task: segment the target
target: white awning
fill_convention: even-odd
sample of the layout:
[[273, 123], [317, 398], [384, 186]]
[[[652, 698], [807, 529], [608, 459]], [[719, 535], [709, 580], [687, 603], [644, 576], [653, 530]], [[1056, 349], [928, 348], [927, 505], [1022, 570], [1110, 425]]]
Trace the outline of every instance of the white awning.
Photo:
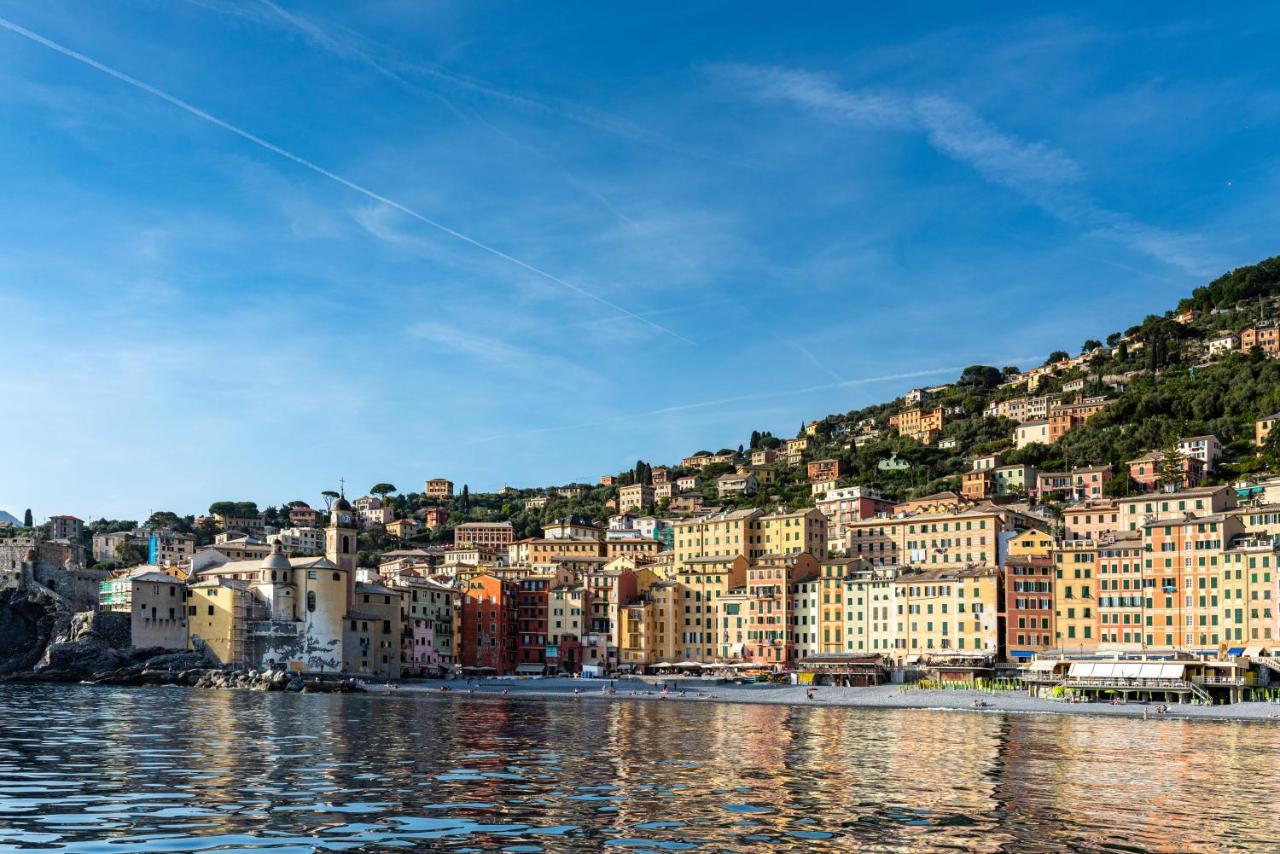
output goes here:
[[1185, 663], [1132, 662], [1118, 661], [1120, 662], [1074, 662], [1070, 664], [1069, 676], [1073, 678], [1121, 678], [1144, 679], [1183, 679], [1185, 671]]
[[516, 673], [521, 674], [542, 674], [545, 670], [545, 665], [537, 663], [521, 663], [517, 665]]
[[1061, 662], [1053, 660], [1035, 660], [1030, 663], [1029, 669], [1034, 672], [1052, 672]]
[[1249, 646], [1244, 649], [1243, 654], [1245, 657], [1254, 658], [1263, 657], [1266, 653], [1265, 647], [1260, 646]]

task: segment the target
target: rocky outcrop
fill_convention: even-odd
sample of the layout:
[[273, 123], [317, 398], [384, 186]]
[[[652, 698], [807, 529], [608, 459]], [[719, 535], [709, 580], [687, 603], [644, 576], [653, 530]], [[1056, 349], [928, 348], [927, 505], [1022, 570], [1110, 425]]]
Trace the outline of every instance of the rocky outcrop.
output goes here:
[[32, 670], [40, 661], [63, 621], [69, 618], [61, 598], [43, 586], [30, 584], [0, 591], [0, 676]]
[[139, 649], [131, 646], [129, 615], [105, 612], [70, 613], [63, 598], [35, 583], [0, 592], [0, 682], [83, 682], [91, 684], [128, 686], [169, 685], [208, 688], [233, 688], [310, 693], [352, 693], [366, 690], [358, 680], [334, 675], [304, 677], [281, 670], [236, 670], [217, 665], [203, 650]]

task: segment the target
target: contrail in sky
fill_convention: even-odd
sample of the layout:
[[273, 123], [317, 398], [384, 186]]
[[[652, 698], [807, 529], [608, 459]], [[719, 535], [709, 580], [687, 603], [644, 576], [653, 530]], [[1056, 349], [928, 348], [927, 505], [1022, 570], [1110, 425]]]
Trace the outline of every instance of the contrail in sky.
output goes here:
[[[950, 366], [870, 377], [857, 378], [793, 389], [756, 392], [721, 398], [668, 406], [643, 412], [612, 416], [591, 421], [550, 427], [524, 429], [507, 433], [471, 438], [467, 444], [483, 443], [512, 437], [563, 432], [602, 426], [641, 418], [673, 414], [741, 402], [803, 395], [810, 393], [903, 379], [921, 378], [948, 373], [960, 373], [965, 367]], [[1032, 356], [995, 360], [995, 364], [1014, 364], [1038, 361], [1042, 357]]]
[[160, 89], [51, 40], [0, 16], [0, 27], [90, 67], [166, 102], [182, 110], [364, 196], [392, 208], [456, 239], [559, 285], [577, 294], [687, 343], [692, 344], [691, 340], [676, 332], [540, 268], [436, 221], [404, 205], [333, 172]]

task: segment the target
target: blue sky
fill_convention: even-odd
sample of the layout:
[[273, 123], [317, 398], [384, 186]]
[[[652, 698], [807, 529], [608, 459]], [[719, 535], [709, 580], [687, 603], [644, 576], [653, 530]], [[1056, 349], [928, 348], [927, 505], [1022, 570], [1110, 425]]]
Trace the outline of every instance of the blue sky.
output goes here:
[[560, 483], [741, 442], [754, 427], [791, 435], [802, 420], [890, 398], [915, 385], [948, 380], [965, 364], [1023, 364], [1139, 321], [1223, 270], [1275, 254], [1280, 68], [1278, 13], [1267, 7], [1085, 5], [1063, 13], [1035, 3], [979, 13], [944, 3], [887, 13], [858, 3], [783, 7], [752, 3], [596, 4], [126, 0], [117, 3], [0, 1], [0, 499], [7, 511], [141, 518], [154, 508], [199, 513], [214, 499], [312, 500], [343, 476], [356, 492], [385, 479], [408, 491], [439, 474], [480, 489]]

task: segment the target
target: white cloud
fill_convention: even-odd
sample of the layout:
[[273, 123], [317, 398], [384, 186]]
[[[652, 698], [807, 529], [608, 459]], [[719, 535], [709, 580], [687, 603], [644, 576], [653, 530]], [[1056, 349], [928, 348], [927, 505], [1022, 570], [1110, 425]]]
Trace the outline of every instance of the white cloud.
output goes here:
[[1043, 142], [1029, 141], [1002, 130], [960, 102], [935, 94], [865, 93], [841, 87], [828, 75], [786, 68], [727, 65], [712, 68], [712, 73], [724, 82], [746, 86], [746, 94], [754, 100], [802, 107], [828, 121], [874, 129], [922, 134], [936, 151], [973, 169], [989, 182], [1011, 189], [1057, 219], [1084, 229], [1086, 233], [1119, 243], [1133, 251], [1201, 276], [1220, 268], [1222, 264], [1203, 249], [1197, 236], [1180, 234], [1139, 222], [1130, 216], [1100, 207], [1081, 189], [1086, 179], [1082, 167], [1064, 152]]
[[480, 324], [468, 323], [466, 327], [438, 321], [421, 321], [410, 325], [408, 332], [413, 338], [423, 341], [439, 354], [461, 356], [505, 376], [517, 377], [524, 381], [535, 381], [544, 386], [584, 390], [588, 388], [597, 389], [605, 383], [605, 379], [598, 373], [580, 364], [560, 356], [526, 347], [482, 333]]

